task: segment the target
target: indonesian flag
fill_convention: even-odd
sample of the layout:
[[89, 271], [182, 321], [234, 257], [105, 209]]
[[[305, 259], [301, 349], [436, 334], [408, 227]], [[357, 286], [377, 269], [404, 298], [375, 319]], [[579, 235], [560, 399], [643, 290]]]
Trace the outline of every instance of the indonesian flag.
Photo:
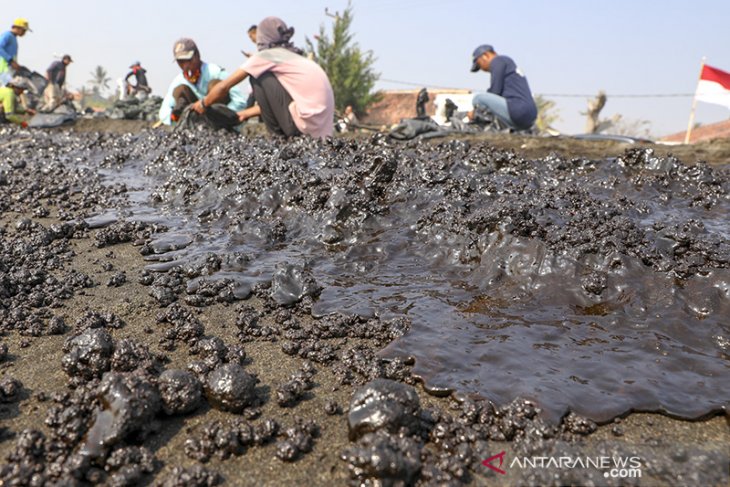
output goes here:
[[696, 100], [725, 106], [730, 108], [730, 73], [723, 71], [719, 69], [704, 65], [702, 71], [695, 96]]

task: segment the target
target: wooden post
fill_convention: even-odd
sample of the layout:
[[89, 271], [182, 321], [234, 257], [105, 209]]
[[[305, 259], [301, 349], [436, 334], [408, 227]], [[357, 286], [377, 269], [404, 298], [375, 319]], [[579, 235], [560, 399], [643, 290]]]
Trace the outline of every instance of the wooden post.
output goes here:
[[[689, 144], [690, 140], [691, 133], [692, 127], [694, 123], [696, 104], [696, 97], [697, 87], [693, 96], [693, 100], [687, 130], [685, 135], [684, 144]], [[703, 57], [701, 63], [700, 73], [698, 79], [698, 88], [699, 86], [699, 82], [701, 78], [705, 63], [705, 57]]]

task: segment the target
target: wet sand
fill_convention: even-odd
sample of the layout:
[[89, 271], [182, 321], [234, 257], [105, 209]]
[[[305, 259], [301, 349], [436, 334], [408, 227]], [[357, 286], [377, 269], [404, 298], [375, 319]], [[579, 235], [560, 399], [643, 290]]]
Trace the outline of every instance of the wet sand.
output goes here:
[[[312, 452], [293, 463], [285, 463], [276, 458], [274, 444], [251, 449], [241, 456], [222, 461], [215, 458], [206, 465], [221, 473], [227, 485], [345, 485], [348, 478], [346, 464], [338, 457], [348, 444], [346, 415], [330, 416], [324, 413], [325, 401], [334, 400], [346, 411], [354, 388], [339, 385], [327, 368], [323, 367], [318, 370], [312, 396], [293, 408], [281, 408], [269, 399], [262, 408], [262, 417], [275, 418], [283, 424], [291, 423], [294, 417], [315, 420], [322, 430]], [[112, 333], [116, 338], [131, 337], [155, 349], [161, 332], [145, 333], [144, 328], [154, 325], [158, 308], [148, 294], [148, 288], [135, 282], [133, 277], [142, 271], [144, 263], [135, 247], [128, 243], [100, 249], [91, 245], [90, 239], [73, 241], [76, 254], [72, 267], [88, 274], [99, 284], [66, 302], [61, 312], [71, 324], [88, 309], [113, 312], [127, 323], [125, 327]], [[12, 361], [3, 364], [2, 375], [14, 377], [22, 382], [29, 396], [15, 405], [2, 407], [2, 425], [15, 433], [29, 427], [45, 430], [43, 422], [49, 405], [48, 401], [39, 402], [34, 396], [40, 390], [48, 394], [65, 391], [67, 377], [60, 366], [64, 336], [28, 338], [9, 335], [2, 339], [8, 345]], [[719, 416], [703, 421], [681, 421], [660, 415], [643, 413], [630, 415], [617, 423], [604, 425], [582, 440], [588, 452], [593, 444], [608, 442], [630, 446], [653, 445], [668, 452], [676, 448], [724, 451], [730, 444], [730, 425], [726, 417]], [[160, 479], [175, 466], [188, 466], [195, 463], [184, 454], [184, 441], [204, 424], [214, 420], [226, 421], [234, 415], [206, 407], [189, 416], [162, 420], [162, 432], [146, 443], [164, 465], [154, 477]], [[285, 382], [303, 361], [284, 354], [278, 344], [258, 342], [245, 347], [251, 363], [246, 367], [256, 373], [268, 387]], [[202, 309], [199, 316], [208, 334], [218, 336], [228, 343], [236, 343], [234, 317], [230, 306], [218, 305]], [[103, 285], [115, 272], [102, 270], [99, 262], [110, 260], [116, 269], [124, 269], [131, 280], [120, 288], [109, 288]], [[476, 485], [509, 485], [521, 477], [497, 478], [484, 469], [483, 476], [475, 475], [470, 483]], [[429, 396], [419, 385], [417, 389], [423, 403], [448, 412], [453, 402]], [[170, 355], [169, 367], [184, 368], [188, 359], [184, 349]], [[670, 479], [653, 479], [645, 474], [640, 485], [672, 485]], [[13, 447], [13, 441], [7, 438], [0, 446], [0, 455], [6, 455]], [[495, 451], [510, 448], [510, 443], [495, 442], [491, 447]], [[611, 432], [617, 425], [624, 431], [620, 437]], [[115, 254], [111, 260], [106, 257], [110, 250]], [[29, 342], [28, 348], [20, 348], [23, 341]], [[49, 225], [53, 220], [39, 219]]]

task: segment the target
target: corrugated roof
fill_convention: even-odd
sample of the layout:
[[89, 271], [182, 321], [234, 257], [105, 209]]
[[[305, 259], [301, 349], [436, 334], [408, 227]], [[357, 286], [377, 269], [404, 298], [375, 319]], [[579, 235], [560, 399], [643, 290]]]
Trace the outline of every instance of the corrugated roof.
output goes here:
[[[715, 139], [720, 138], [730, 138], [730, 120], [726, 120], [718, 123], [696, 127], [692, 129], [690, 136], [690, 143]], [[684, 142], [686, 131], [673, 134], [661, 138], [661, 140], [669, 142]]]

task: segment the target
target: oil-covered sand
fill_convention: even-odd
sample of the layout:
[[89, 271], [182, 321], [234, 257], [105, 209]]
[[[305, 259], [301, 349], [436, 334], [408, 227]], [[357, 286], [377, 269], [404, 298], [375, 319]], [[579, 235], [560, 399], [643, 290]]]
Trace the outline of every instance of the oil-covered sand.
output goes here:
[[[545, 139], [494, 139], [395, 144], [381, 138], [282, 142], [198, 133], [27, 132], [5, 129], [0, 135], [0, 291], [4, 352], [2, 364], [3, 481], [9, 484], [76, 483], [198, 485], [397, 483], [406, 484], [726, 484], [728, 480], [728, 244], [727, 145], [626, 150], [626, 146]], [[514, 458], [538, 456], [640, 458], [641, 479], [605, 478], [605, 469], [509, 467]], [[503, 450], [508, 467], [504, 476], [480, 463]], [[692, 421], [633, 411], [663, 412]]]

